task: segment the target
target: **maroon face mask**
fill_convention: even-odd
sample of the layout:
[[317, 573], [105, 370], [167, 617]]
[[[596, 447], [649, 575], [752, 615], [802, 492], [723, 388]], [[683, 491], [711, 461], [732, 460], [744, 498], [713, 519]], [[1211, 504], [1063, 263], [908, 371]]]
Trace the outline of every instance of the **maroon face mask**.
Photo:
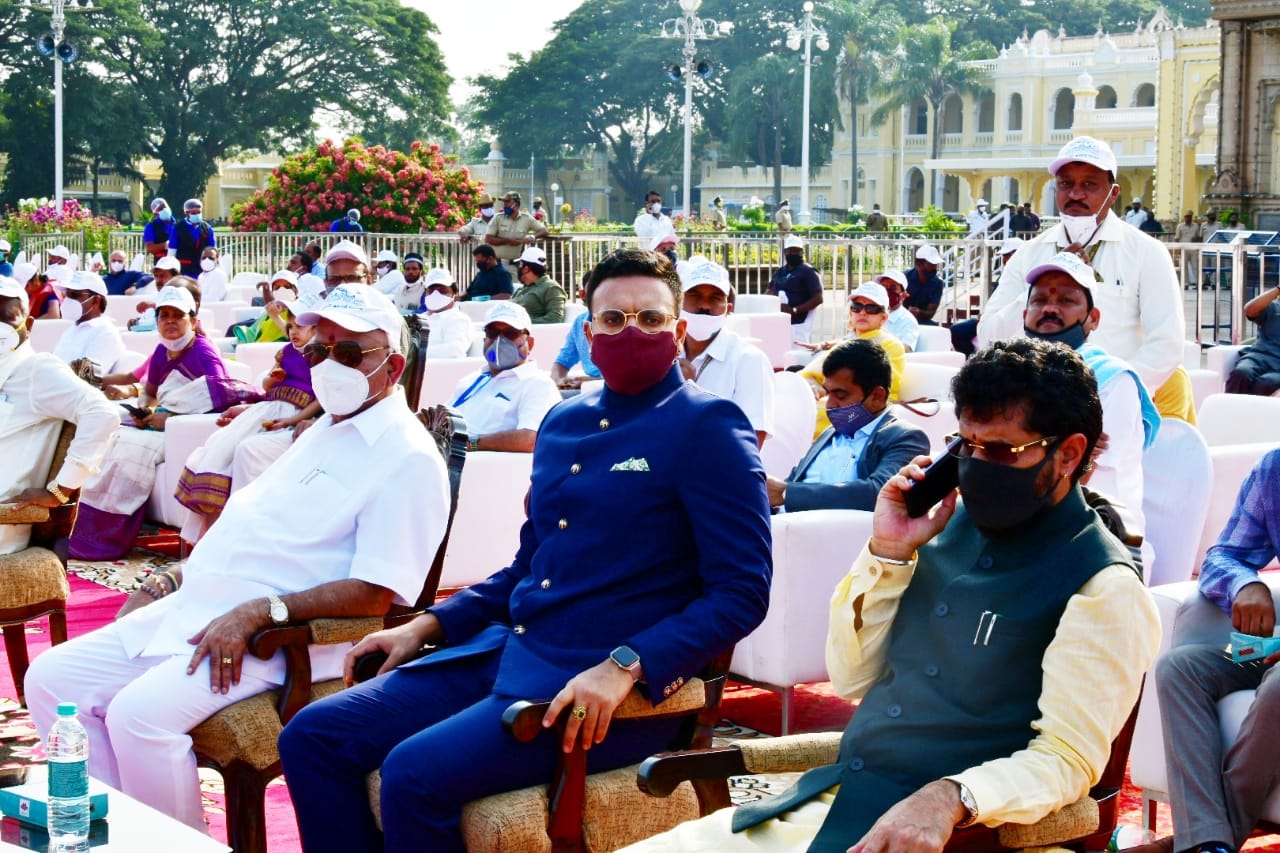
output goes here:
[[599, 369], [607, 386], [615, 392], [628, 395], [636, 395], [656, 385], [666, 377], [676, 359], [677, 349], [674, 331], [649, 334], [634, 326], [627, 326], [621, 333], [614, 335], [594, 334], [591, 341], [591, 359]]

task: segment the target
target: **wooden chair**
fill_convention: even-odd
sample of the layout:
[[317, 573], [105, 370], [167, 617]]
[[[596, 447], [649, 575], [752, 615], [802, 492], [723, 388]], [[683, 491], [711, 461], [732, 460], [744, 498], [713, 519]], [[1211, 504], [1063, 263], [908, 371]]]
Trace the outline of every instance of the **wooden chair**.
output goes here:
[[427, 353], [429, 334], [429, 329], [420, 319], [418, 315], [411, 314], [403, 317], [408, 334], [409, 345], [405, 352], [406, 366], [399, 383], [405, 388], [405, 399], [410, 408], [416, 410], [421, 404], [420, 397], [427, 366]]
[[281, 688], [245, 699], [220, 711], [190, 732], [198, 764], [219, 771], [225, 784], [228, 842], [236, 853], [266, 853], [264, 796], [267, 784], [282, 773], [277, 742], [282, 727], [306, 704], [342, 690], [342, 679], [312, 683], [308, 645], [354, 642], [373, 632], [403, 619], [404, 613], [433, 604], [443, 565], [443, 557], [450, 533], [465, 456], [467, 437], [462, 416], [440, 405], [434, 409], [420, 411], [418, 417], [434, 437], [448, 465], [450, 488], [450, 512], [445, 534], [433, 558], [424, 586], [413, 608], [395, 607], [384, 617], [316, 619], [307, 622], [263, 629], [251, 638], [248, 651], [263, 661], [282, 651], [287, 667], [286, 679]]
[[[592, 853], [614, 850], [730, 804], [726, 780], [695, 780], [678, 788], [674, 795], [661, 801], [645, 797], [634, 784], [639, 765], [586, 775], [586, 753], [578, 745], [570, 754], [563, 754], [549, 784], [493, 795], [468, 803], [462, 813], [461, 826], [468, 853], [545, 853], [549, 851], [586, 851]], [[710, 747], [732, 650], [716, 658], [703, 672], [704, 677], [691, 679], [657, 708], [639, 690], [633, 690], [615, 714], [615, 720], [683, 716], [688, 719], [680, 738], [693, 753]], [[520, 742], [562, 734], [570, 709], [565, 709], [550, 733], [540, 723], [550, 703], [517, 702], [506, 709], [503, 726]], [[381, 828], [379, 771], [368, 776], [371, 809]], [[377, 666], [371, 664], [365, 672], [376, 672]]]
[[[70, 592], [66, 572], [68, 542], [74, 523], [78, 506], [76, 493], [68, 503], [58, 508], [30, 507], [20, 511], [0, 510], [0, 524], [32, 524], [31, 535], [27, 549], [0, 557], [0, 619], [9, 666], [14, 680], [19, 703], [25, 707], [24, 680], [29, 661], [25, 632], [25, 624], [45, 615], [49, 616], [51, 642], [55, 645], [67, 641], [66, 604]], [[57, 441], [47, 480], [60, 470], [75, 432], [75, 425], [65, 421]]]
[[[951, 853], [981, 853], [1037, 847], [1061, 846], [1081, 850], [1104, 850], [1118, 821], [1119, 800], [1137, 713], [1136, 705], [1112, 745], [1111, 754], [1096, 786], [1084, 797], [1034, 824], [1006, 824], [991, 828], [979, 824], [955, 831], [944, 849]], [[837, 762], [842, 732], [827, 732], [772, 738], [745, 740], [729, 746], [707, 750], [662, 753], [644, 761], [637, 772], [638, 788], [657, 798], [666, 797], [680, 785], [692, 781], [726, 780], [732, 776], [766, 773], [799, 772]]]

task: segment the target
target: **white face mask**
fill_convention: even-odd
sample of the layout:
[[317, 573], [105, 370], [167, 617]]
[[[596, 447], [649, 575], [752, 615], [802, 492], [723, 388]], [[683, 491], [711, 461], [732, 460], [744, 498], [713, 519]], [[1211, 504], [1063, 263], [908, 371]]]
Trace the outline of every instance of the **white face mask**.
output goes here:
[[491, 206], [480, 208], [481, 217], [487, 218], [491, 218], [494, 214], [494, 208], [495, 207]]
[[46, 270], [46, 274], [49, 279], [61, 280], [68, 277], [68, 265], [63, 262], [58, 264], [49, 264]]
[[181, 337], [175, 340], [171, 340], [163, 337], [160, 338], [160, 343], [168, 350], [172, 352], [178, 352], [183, 350], [194, 340], [195, 334], [194, 329], [191, 329]]
[[1084, 216], [1079, 216], [1067, 214], [1061, 214], [1060, 219], [1069, 240], [1073, 243], [1078, 243], [1085, 246], [1099, 228], [1099, 224], [1096, 215]]
[[110, 261], [110, 269], [112, 273], [118, 273], [124, 271], [124, 262], [120, 261]]
[[446, 308], [453, 302], [453, 298], [450, 294], [438, 292], [432, 292], [425, 295], [423, 300], [423, 304], [426, 309], [433, 312], [442, 310]]
[[208, 272], [214, 270], [217, 265], [217, 261], [211, 258], [203, 258], [200, 262], [200, 266], [203, 271]]
[[695, 314], [682, 310], [679, 318], [686, 320], [686, 335], [694, 340], [701, 341], [708, 340], [723, 329], [728, 318], [728, 312], [718, 316], [706, 314]]
[[390, 271], [389, 267], [380, 267], [376, 267], [376, 273], [377, 277], [381, 278], [387, 275]]
[[[355, 368], [347, 367], [330, 358], [311, 368], [311, 381], [317, 399], [325, 411], [334, 416], [345, 416], [354, 412], [373, 396], [368, 384], [368, 375]], [[374, 370], [380, 369], [390, 357], [390, 352]]]
[[275, 300], [288, 304], [296, 301], [298, 297], [296, 293], [290, 288], [285, 287], [274, 290], [273, 293]]
[[62, 303], [60, 309], [62, 319], [68, 320], [76, 323], [82, 318], [83, 312], [83, 304], [77, 300], [70, 298], [66, 298]]
[[12, 354], [21, 343], [21, 339], [17, 328], [6, 323], [0, 323], [0, 359], [5, 358]]
[[652, 214], [656, 216], [661, 214], [662, 210], [661, 203], [655, 202], [650, 205], [649, 209]]

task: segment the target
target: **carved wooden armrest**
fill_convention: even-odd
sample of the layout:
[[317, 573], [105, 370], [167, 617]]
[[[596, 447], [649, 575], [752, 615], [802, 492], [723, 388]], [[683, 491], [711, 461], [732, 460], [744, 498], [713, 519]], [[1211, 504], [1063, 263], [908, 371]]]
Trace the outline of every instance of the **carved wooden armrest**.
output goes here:
[[837, 759], [841, 735], [839, 731], [742, 741], [729, 747], [660, 753], [645, 760], [638, 771], [637, 782], [641, 789], [652, 796], [667, 797], [681, 782], [702, 779], [725, 779], [732, 776], [762, 773], [797, 772], [834, 763]]
[[[706, 705], [707, 688], [700, 678], [691, 678], [675, 693], [657, 706], [637, 688], [633, 688], [614, 713], [614, 720], [685, 715], [701, 709]], [[503, 726], [520, 742], [529, 742], [543, 730], [541, 722], [551, 703], [520, 700], [508, 707], [503, 716]], [[562, 732], [572, 708], [566, 707], [557, 719], [554, 728]]]

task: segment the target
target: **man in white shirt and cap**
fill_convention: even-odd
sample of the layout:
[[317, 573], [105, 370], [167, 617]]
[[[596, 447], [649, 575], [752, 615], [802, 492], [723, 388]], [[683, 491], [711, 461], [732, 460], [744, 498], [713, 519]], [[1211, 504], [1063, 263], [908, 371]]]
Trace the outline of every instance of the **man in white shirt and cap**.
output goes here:
[[469, 434], [468, 451], [532, 452], [538, 429], [547, 412], [562, 399], [560, 393], [549, 373], [529, 360], [534, 345], [529, 312], [511, 300], [496, 301], [486, 315], [484, 333], [486, 368], [462, 378], [454, 389], [450, 405], [459, 410], [466, 419]]
[[116, 364], [126, 350], [117, 326], [105, 313], [108, 297], [106, 284], [98, 275], [85, 271], [76, 271], [67, 287], [61, 308], [62, 318], [73, 322], [73, 326], [63, 333], [52, 353], [63, 362], [70, 363], [79, 359], [87, 359], [95, 365], [95, 372], [99, 375], [113, 372]]
[[1115, 181], [1117, 165], [1115, 155], [1105, 142], [1084, 135], [1067, 142], [1047, 169], [1053, 176], [1060, 221], [1021, 247], [1004, 268], [998, 286], [986, 304], [977, 328], [980, 345], [1022, 334], [1022, 311], [1027, 299], [1027, 273], [1064, 249], [1082, 255], [1101, 279], [1093, 294], [1102, 318], [1090, 341], [1135, 368], [1163, 416], [1196, 422], [1189, 378], [1182, 366], [1185, 325], [1182, 295], [1169, 252], [1161, 242], [1135, 228], [1128, 227], [1110, 208], [1121, 191]]
[[904, 274], [897, 270], [889, 270], [873, 277], [872, 281], [883, 286], [888, 296], [890, 311], [883, 328], [900, 341], [906, 352], [913, 352], [918, 345], [919, 333], [919, 324], [916, 318], [903, 304], [906, 295], [907, 281]]
[[1134, 198], [1131, 203], [1130, 207], [1126, 209], [1123, 220], [1134, 227], [1141, 229], [1143, 225], [1147, 222], [1148, 216], [1142, 205], [1141, 198]]
[[457, 286], [452, 273], [443, 268], [434, 268], [425, 273], [425, 290], [420, 303], [421, 313], [429, 332], [427, 355], [428, 359], [449, 358], [462, 358], [466, 356], [474, 337], [473, 325], [470, 317], [457, 307]]
[[914, 268], [904, 273], [907, 283], [907, 296], [903, 303], [922, 325], [936, 325], [934, 318], [940, 304], [944, 288], [944, 282], [938, 275], [938, 270], [944, 260], [936, 247], [926, 244], [916, 250]]
[[380, 250], [374, 260], [375, 267], [374, 271], [376, 276], [374, 286], [377, 290], [387, 296], [395, 303], [405, 287], [405, 278], [398, 268], [400, 260], [396, 253], [388, 249]]
[[48, 251], [47, 265], [45, 273], [52, 283], [59, 286], [70, 279], [72, 273], [75, 269], [74, 260], [74, 254], [65, 246], [60, 244], [55, 246]]
[[966, 220], [970, 234], [982, 234], [986, 229], [989, 217], [988, 212], [988, 204], [985, 199], [979, 198], [975, 204], [975, 209], [967, 215]]
[[760, 349], [745, 341], [725, 326], [731, 312], [733, 295], [726, 268], [702, 257], [681, 268], [683, 299], [680, 317], [686, 324], [684, 348], [679, 364], [686, 379], [694, 382], [707, 391], [735, 402], [747, 416], [761, 445], [773, 429], [774, 409], [773, 371], [768, 358]]

